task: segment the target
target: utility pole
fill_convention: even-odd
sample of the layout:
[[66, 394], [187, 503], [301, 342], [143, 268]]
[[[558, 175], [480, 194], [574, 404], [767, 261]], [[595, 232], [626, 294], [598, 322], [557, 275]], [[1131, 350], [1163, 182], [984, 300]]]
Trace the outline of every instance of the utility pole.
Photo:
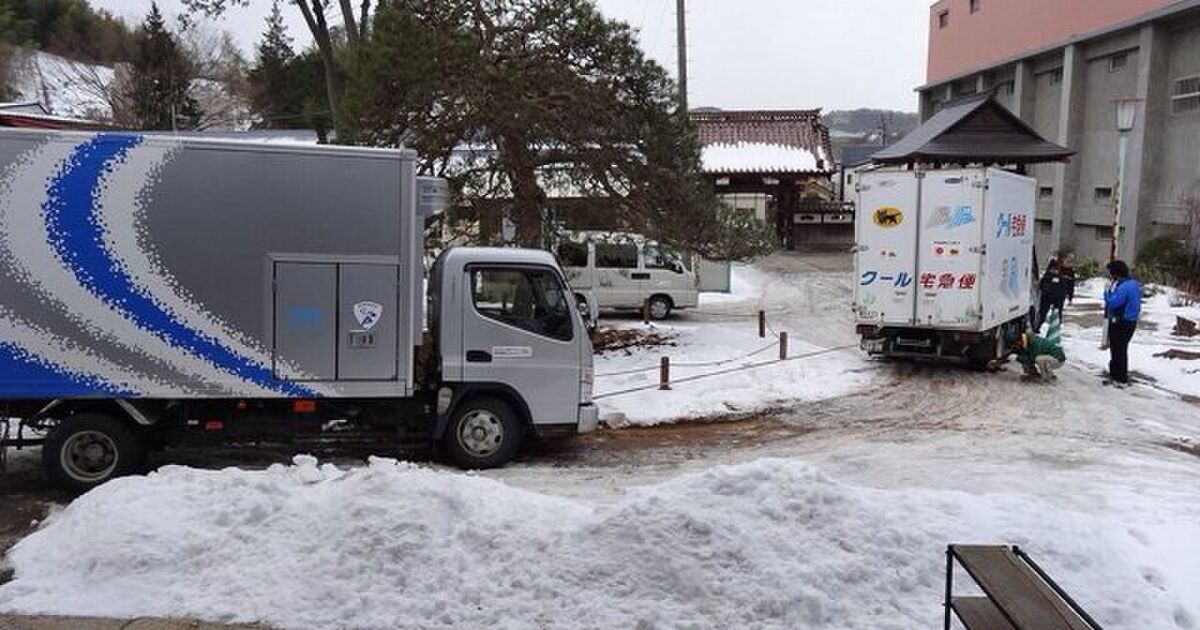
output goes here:
[[676, 0], [677, 8], [677, 44], [678, 84], [680, 109], [685, 115], [688, 111], [687, 45], [686, 32], [685, 0]]

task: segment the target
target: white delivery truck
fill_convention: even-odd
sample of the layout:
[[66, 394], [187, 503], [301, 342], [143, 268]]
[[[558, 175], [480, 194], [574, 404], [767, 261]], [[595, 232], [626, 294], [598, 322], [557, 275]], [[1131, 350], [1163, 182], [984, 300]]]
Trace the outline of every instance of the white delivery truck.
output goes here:
[[640, 235], [610, 232], [574, 232], [566, 234], [556, 249], [556, 254], [573, 289], [587, 300], [592, 309], [634, 310], [647, 308], [650, 317], [657, 320], [666, 319], [674, 309], [694, 308], [698, 305], [699, 281], [694, 271], [685, 263], [683, 258], [659, 244]]
[[1033, 242], [1036, 180], [996, 168], [980, 168], [945, 170], [914, 170], [882, 169], [862, 173], [857, 188], [854, 311], [863, 349], [872, 354], [902, 358], [930, 358], [983, 366], [1006, 355], [1006, 335], [1024, 330], [1029, 323], [1036, 273]]
[[79, 133], [0, 130], [0, 449], [40, 444], [47, 474], [62, 485], [82, 490], [139, 469], [149, 448], [285, 442], [307, 450], [345, 444], [380, 453], [439, 446], [455, 464], [473, 469], [500, 465], [513, 458], [526, 435], [557, 437], [593, 430], [599, 417], [592, 401], [592, 347], [561, 269], [548, 251], [452, 247], [436, 259], [425, 283], [422, 218], [441, 209], [444, 181], [417, 177], [413, 151], [245, 143], [123, 133]]

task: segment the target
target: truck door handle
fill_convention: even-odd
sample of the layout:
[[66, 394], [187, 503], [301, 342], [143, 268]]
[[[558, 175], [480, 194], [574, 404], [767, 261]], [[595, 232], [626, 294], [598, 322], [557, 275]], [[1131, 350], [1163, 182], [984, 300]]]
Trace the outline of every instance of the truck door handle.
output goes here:
[[489, 352], [478, 350], [468, 350], [466, 356], [467, 362], [480, 363], [492, 362], [492, 356]]
[[651, 277], [650, 273], [644, 272], [635, 272], [631, 274], [631, 279], [638, 280], [649, 280]]

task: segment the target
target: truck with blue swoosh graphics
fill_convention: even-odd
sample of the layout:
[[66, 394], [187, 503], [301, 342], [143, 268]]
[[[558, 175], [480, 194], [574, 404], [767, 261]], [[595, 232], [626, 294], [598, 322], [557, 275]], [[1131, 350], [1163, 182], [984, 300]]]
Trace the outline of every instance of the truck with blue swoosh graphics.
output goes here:
[[440, 211], [446, 197], [445, 181], [417, 176], [417, 155], [407, 150], [273, 144], [121, 132], [89, 133], [0, 129], [0, 449], [40, 445], [46, 474], [59, 484], [81, 491], [142, 468], [153, 449], [278, 442], [307, 450], [351, 443], [385, 455], [432, 447], [462, 468], [501, 466], [515, 456], [528, 435], [560, 437], [595, 429], [598, 415], [592, 400], [592, 350], [582, 315], [554, 257], [545, 251], [451, 247], [424, 269], [424, 220]]

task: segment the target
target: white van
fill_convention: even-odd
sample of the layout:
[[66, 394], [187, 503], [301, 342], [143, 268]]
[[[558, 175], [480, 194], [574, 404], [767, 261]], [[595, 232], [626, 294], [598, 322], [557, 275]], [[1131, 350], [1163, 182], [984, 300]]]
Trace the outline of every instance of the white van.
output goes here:
[[648, 305], [650, 318], [660, 320], [668, 317], [673, 310], [697, 307], [699, 290], [697, 276], [682, 257], [639, 235], [604, 232], [576, 232], [565, 236], [556, 249], [556, 253], [569, 282], [577, 294], [588, 297], [589, 305], [595, 309], [641, 309]]

